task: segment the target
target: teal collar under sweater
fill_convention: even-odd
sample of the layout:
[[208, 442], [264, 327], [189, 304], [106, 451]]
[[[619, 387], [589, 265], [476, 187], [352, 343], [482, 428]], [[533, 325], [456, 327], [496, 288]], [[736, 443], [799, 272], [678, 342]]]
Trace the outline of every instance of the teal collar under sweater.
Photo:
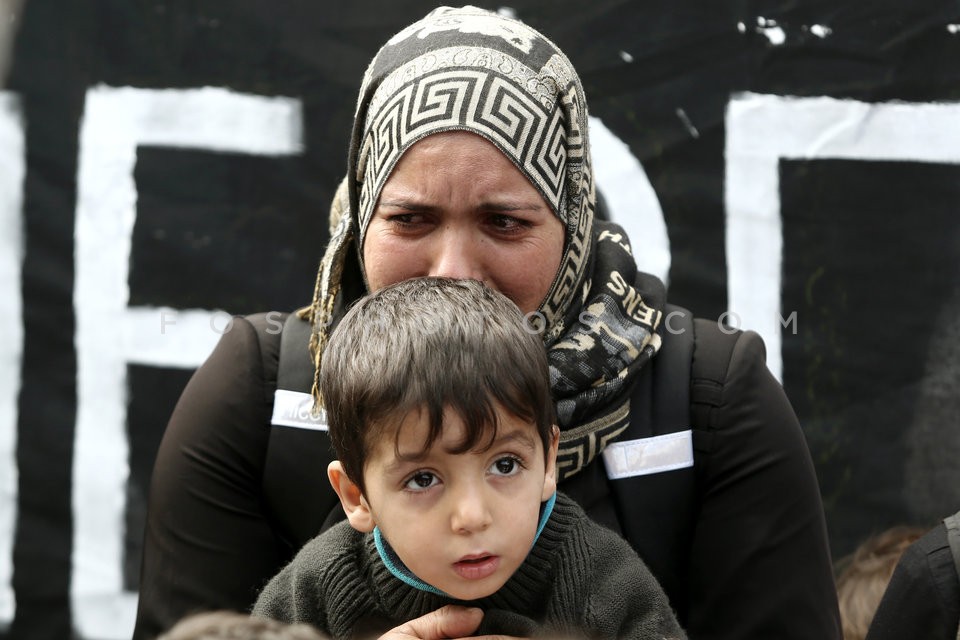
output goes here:
[[[536, 542], [522, 565], [497, 592], [479, 601], [473, 601], [468, 604], [486, 609], [500, 609], [525, 612], [538, 619], [544, 612], [549, 591], [554, 579], [557, 552], [562, 547], [571, 529], [582, 515], [580, 508], [562, 494], [555, 502]], [[396, 615], [398, 619], [408, 619], [419, 616], [456, 601], [447, 596], [419, 589], [399, 579], [382, 560], [373, 535], [365, 535], [363, 543], [367, 577], [380, 607], [391, 615]]]
[[[382, 562], [395, 577], [408, 585], [426, 592], [445, 597], [451, 597], [442, 591], [420, 579], [403, 563], [383, 536], [379, 527], [375, 527], [373, 534], [375, 546]], [[557, 496], [556, 492], [541, 506], [539, 522], [531, 548], [535, 546], [553, 510]]]

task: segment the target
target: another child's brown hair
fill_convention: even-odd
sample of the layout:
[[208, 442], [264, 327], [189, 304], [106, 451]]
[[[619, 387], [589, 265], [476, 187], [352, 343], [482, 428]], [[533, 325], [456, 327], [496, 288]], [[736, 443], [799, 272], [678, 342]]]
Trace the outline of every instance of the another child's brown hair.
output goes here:
[[864, 639], [894, 570], [905, 549], [925, 533], [926, 529], [907, 526], [895, 526], [865, 540], [852, 554], [837, 563], [840, 570], [837, 580], [837, 586], [844, 640], [860, 640]]
[[157, 640], [328, 640], [318, 630], [306, 624], [288, 624], [269, 619], [228, 611], [216, 611], [192, 615], [183, 619]]

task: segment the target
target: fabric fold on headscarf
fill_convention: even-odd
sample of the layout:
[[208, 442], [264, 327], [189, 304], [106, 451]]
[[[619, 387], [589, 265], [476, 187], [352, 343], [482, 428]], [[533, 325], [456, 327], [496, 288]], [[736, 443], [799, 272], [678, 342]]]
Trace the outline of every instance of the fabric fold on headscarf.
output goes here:
[[[551, 286], [531, 323], [542, 327], [550, 364], [552, 390], [562, 434], [558, 467], [560, 479], [571, 476], [593, 460], [628, 424], [630, 391], [637, 375], [660, 347], [659, 328], [664, 302], [664, 287], [657, 278], [637, 271], [627, 236], [614, 224], [595, 220], [596, 194], [589, 150], [586, 101], [580, 80], [566, 56], [546, 37], [517, 20], [469, 6], [457, 9], [442, 6], [392, 37], [376, 55], [365, 73], [357, 106], [346, 177], [338, 189], [330, 213], [332, 235], [319, 269], [312, 304], [299, 313], [313, 324], [310, 347], [318, 372], [328, 336], [345, 308], [365, 292], [362, 258], [363, 238], [383, 186], [402, 154], [424, 136], [461, 129], [481, 136], [501, 150], [535, 186], [565, 227], [565, 250]], [[323, 400], [314, 384], [317, 409]]]

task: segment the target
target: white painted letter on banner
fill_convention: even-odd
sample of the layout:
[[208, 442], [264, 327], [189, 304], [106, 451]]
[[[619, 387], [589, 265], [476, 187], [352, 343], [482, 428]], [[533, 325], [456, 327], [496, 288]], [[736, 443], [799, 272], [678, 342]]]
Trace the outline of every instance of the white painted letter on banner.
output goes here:
[[273, 156], [299, 154], [302, 144], [302, 108], [299, 99], [242, 94], [219, 88], [156, 90], [99, 86], [88, 90], [80, 132], [75, 233], [75, 308], [77, 324], [76, 342], [78, 363], [77, 412], [73, 474], [74, 540], [71, 593], [73, 618], [83, 637], [121, 640], [132, 636], [137, 594], [122, 591], [122, 545], [125, 486], [128, 474], [128, 445], [125, 432], [126, 410], [126, 368], [129, 363], [168, 367], [196, 367], [205, 359], [221, 336], [210, 328], [213, 311], [128, 307], [131, 245], [136, 214], [137, 190], [134, 178], [137, 150], [142, 146], [196, 149]]
[[12, 564], [13, 542], [18, 502], [18, 481], [16, 448], [17, 424], [17, 406], [20, 387], [23, 346], [23, 307], [21, 289], [21, 275], [24, 252], [23, 189], [25, 174], [25, 151], [24, 124], [17, 95], [0, 91], [0, 300], [4, 306], [0, 319], [0, 629], [13, 620], [15, 606], [12, 585]]
[[729, 310], [742, 319], [744, 329], [756, 330], [766, 342], [767, 364], [773, 374], [782, 381], [781, 317], [794, 317], [791, 310], [781, 309], [783, 239], [779, 187], [779, 163], [781, 159], [833, 159], [898, 161], [960, 164], [960, 103], [871, 103], [822, 97], [801, 98], [745, 93], [733, 97], [726, 112], [725, 183], [726, 249]]

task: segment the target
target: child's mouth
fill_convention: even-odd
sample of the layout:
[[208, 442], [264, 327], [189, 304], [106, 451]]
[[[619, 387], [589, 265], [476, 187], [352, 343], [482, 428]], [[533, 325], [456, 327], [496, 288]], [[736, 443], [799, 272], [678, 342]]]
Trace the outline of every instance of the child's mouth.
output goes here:
[[477, 580], [485, 578], [493, 574], [497, 569], [499, 565], [499, 557], [488, 554], [482, 554], [465, 557], [454, 563], [453, 567], [456, 573], [462, 578], [469, 580]]

